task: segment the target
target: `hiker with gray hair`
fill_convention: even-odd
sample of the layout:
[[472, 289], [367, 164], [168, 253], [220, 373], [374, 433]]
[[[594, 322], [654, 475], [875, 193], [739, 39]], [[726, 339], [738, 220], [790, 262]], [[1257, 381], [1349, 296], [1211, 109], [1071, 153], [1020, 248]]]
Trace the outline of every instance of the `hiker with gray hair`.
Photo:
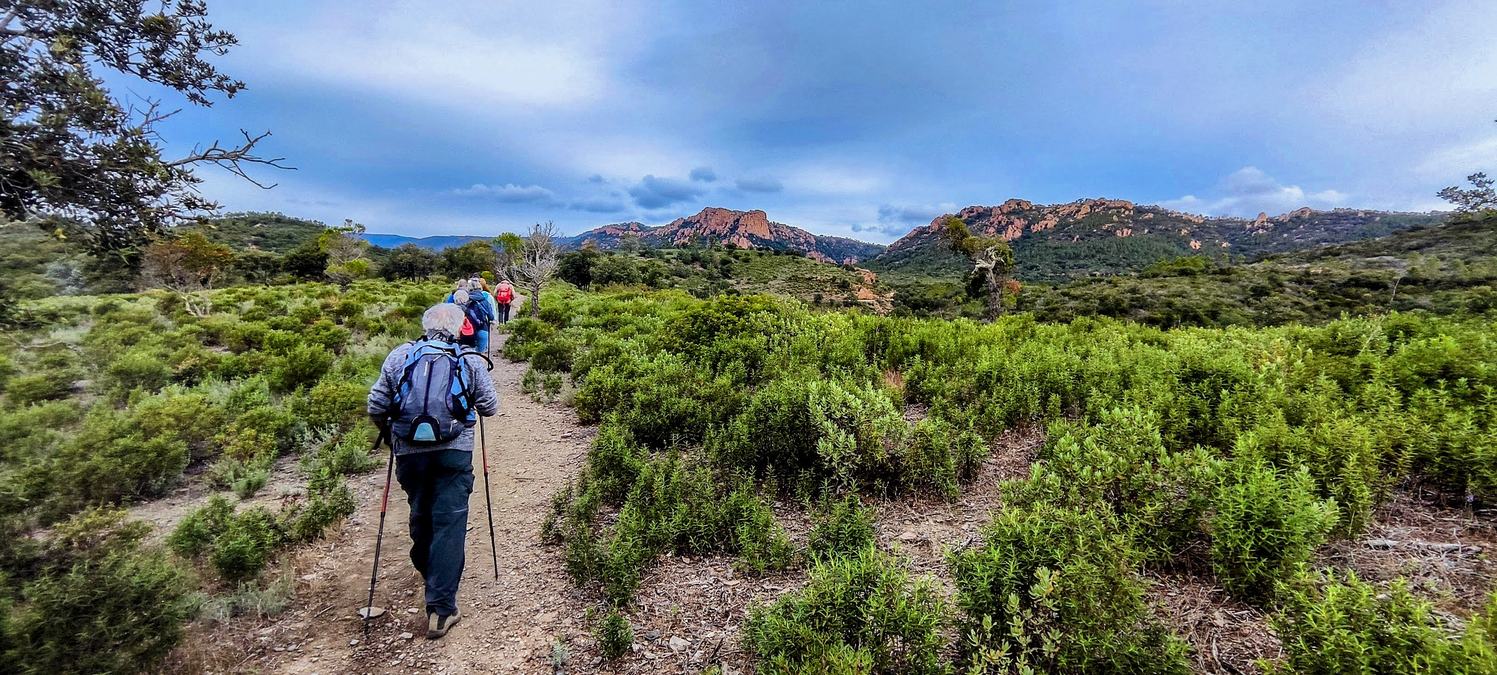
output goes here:
[[474, 483], [473, 455], [477, 417], [498, 414], [499, 394], [491, 377], [487, 358], [457, 344], [466, 316], [457, 304], [443, 303], [426, 310], [422, 318], [423, 338], [396, 347], [384, 362], [380, 376], [369, 393], [367, 412], [393, 449], [397, 481], [406, 493], [410, 509], [411, 561], [424, 578], [428, 639], [440, 638], [462, 618], [455, 598], [464, 567], [468, 504]]

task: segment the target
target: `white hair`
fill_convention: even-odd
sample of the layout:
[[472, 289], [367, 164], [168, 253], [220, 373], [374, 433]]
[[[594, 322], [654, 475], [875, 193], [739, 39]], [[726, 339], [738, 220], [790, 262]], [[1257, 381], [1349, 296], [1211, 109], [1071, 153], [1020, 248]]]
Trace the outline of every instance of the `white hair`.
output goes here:
[[453, 302], [459, 305], [467, 304], [471, 300], [471, 295], [468, 290], [459, 289], [453, 293]]
[[470, 281], [465, 278], [463, 279], [459, 279], [456, 283], [456, 290], [461, 291], [470, 290]]
[[458, 305], [450, 303], [443, 303], [429, 308], [422, 316], [422, 327], [427, 335], [440, 334], [450, 338], [455, 338], [460, 335], [465, 316], [463, 311]]

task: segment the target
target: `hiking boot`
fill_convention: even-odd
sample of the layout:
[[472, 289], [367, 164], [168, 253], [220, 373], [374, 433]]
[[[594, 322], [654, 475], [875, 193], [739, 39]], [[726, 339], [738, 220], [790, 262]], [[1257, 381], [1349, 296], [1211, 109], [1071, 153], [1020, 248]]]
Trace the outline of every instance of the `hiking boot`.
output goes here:
[[448, 616], [440, 616], [433, 612], [428, 614], [428, 624], [427, 639], [438, 639], [446, 635], [451, 628], [459, 622], [461, 618], [461, 614], [460, 610], [455, 610], [453, 614]]

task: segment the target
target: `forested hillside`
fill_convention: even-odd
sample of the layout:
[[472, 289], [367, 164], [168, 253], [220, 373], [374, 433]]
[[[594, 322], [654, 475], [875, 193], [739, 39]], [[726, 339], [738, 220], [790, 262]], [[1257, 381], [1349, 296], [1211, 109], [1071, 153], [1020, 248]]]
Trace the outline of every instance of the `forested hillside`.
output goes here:
[[[1304, 208], [1276, 216], [1261, 214], [1255, 219], [1208, 217], [1123, 200], [1085, 199], [1066, 204], [1042, 205], [1015, 198], [996, 206], [971, 206], [954, 214], [979, 234], [1004, 238], [1014, 248], [1017, 277], [1023, 281], [1056, 283], [1079, 278], [1141, 271], [1150, 264], [1181, 256], [1199, 255], [1211, 258], [1253, 259], [1269, 254], [1382, 236], [1407, 228], [1441, 222], [1446, 215], [1343, 209], [1320, 211]], [[962, 277], [963, 267], [942, 243], [942, 215], [929, 225], [918, 227], [890, 246], [887, 252], [868, 262], [869, 267], [895, 280], [933, 278], [950, 281]]]

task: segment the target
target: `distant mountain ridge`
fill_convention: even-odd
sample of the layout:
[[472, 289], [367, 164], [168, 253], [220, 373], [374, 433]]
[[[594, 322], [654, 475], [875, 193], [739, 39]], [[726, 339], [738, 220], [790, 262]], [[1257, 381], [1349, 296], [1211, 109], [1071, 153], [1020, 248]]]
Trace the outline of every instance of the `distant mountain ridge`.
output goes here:
[[448, 248], [460, 246], [475, 241], [489, 241], [495, 238], [491, 236], [459, 235], [438, 235], [419, 238], [393, 234], [364, 233], [359, 236], [373, 245], [385, 248], [394, 248], [407, 243], [413, 244], [429, 250], [438, 251]]
[[954, 255], [945, 250], [943, 221], [953, 215], [963, 220], [974, 233], [1001, 237], [1013, 244], [1020, 278], [1049, 281], [1138, 270], [1162, 259], [1195, 254], [1258, 257], [1264, 255], [1378, 237], [1412, 227], [1443, 221], [1447, 214], [1390, 212], [1359, 209], [1313, 210], [1305, 207], [1277, 216], [1260, 215], [1256, 218], [1206, 217], [1152, 205], [1138, 205], [1126, 200], [1095, 198], [1047, 206], [1016, 198], [994, 206], [971, 205], [953, 214], [943, 214], [892, 243], [886, 252], [868, 262], [877, 271], [908, 271], [931, 274], [963, 269]]
[[649, 247], [680, 247], [691, 243], [716, 244], [745, 249], [749, 248], [800, 252], [813, 259], [835, 264], [853, 264], [882, 253], [884, 246], [841, 237], [814, 234], [800, 228], [769, 220], [764, 210], [741, 211], [716, 207], [708, 207], [694, 215], [677, 219], [665, 225], [652, 227], [636, 222], [621, 223], [602, 226], [567, 239], [567, 246], [575, 248], [589, 243], [602, 249], [615, 249], [629, 236], [637, 237], [642, 245]]

